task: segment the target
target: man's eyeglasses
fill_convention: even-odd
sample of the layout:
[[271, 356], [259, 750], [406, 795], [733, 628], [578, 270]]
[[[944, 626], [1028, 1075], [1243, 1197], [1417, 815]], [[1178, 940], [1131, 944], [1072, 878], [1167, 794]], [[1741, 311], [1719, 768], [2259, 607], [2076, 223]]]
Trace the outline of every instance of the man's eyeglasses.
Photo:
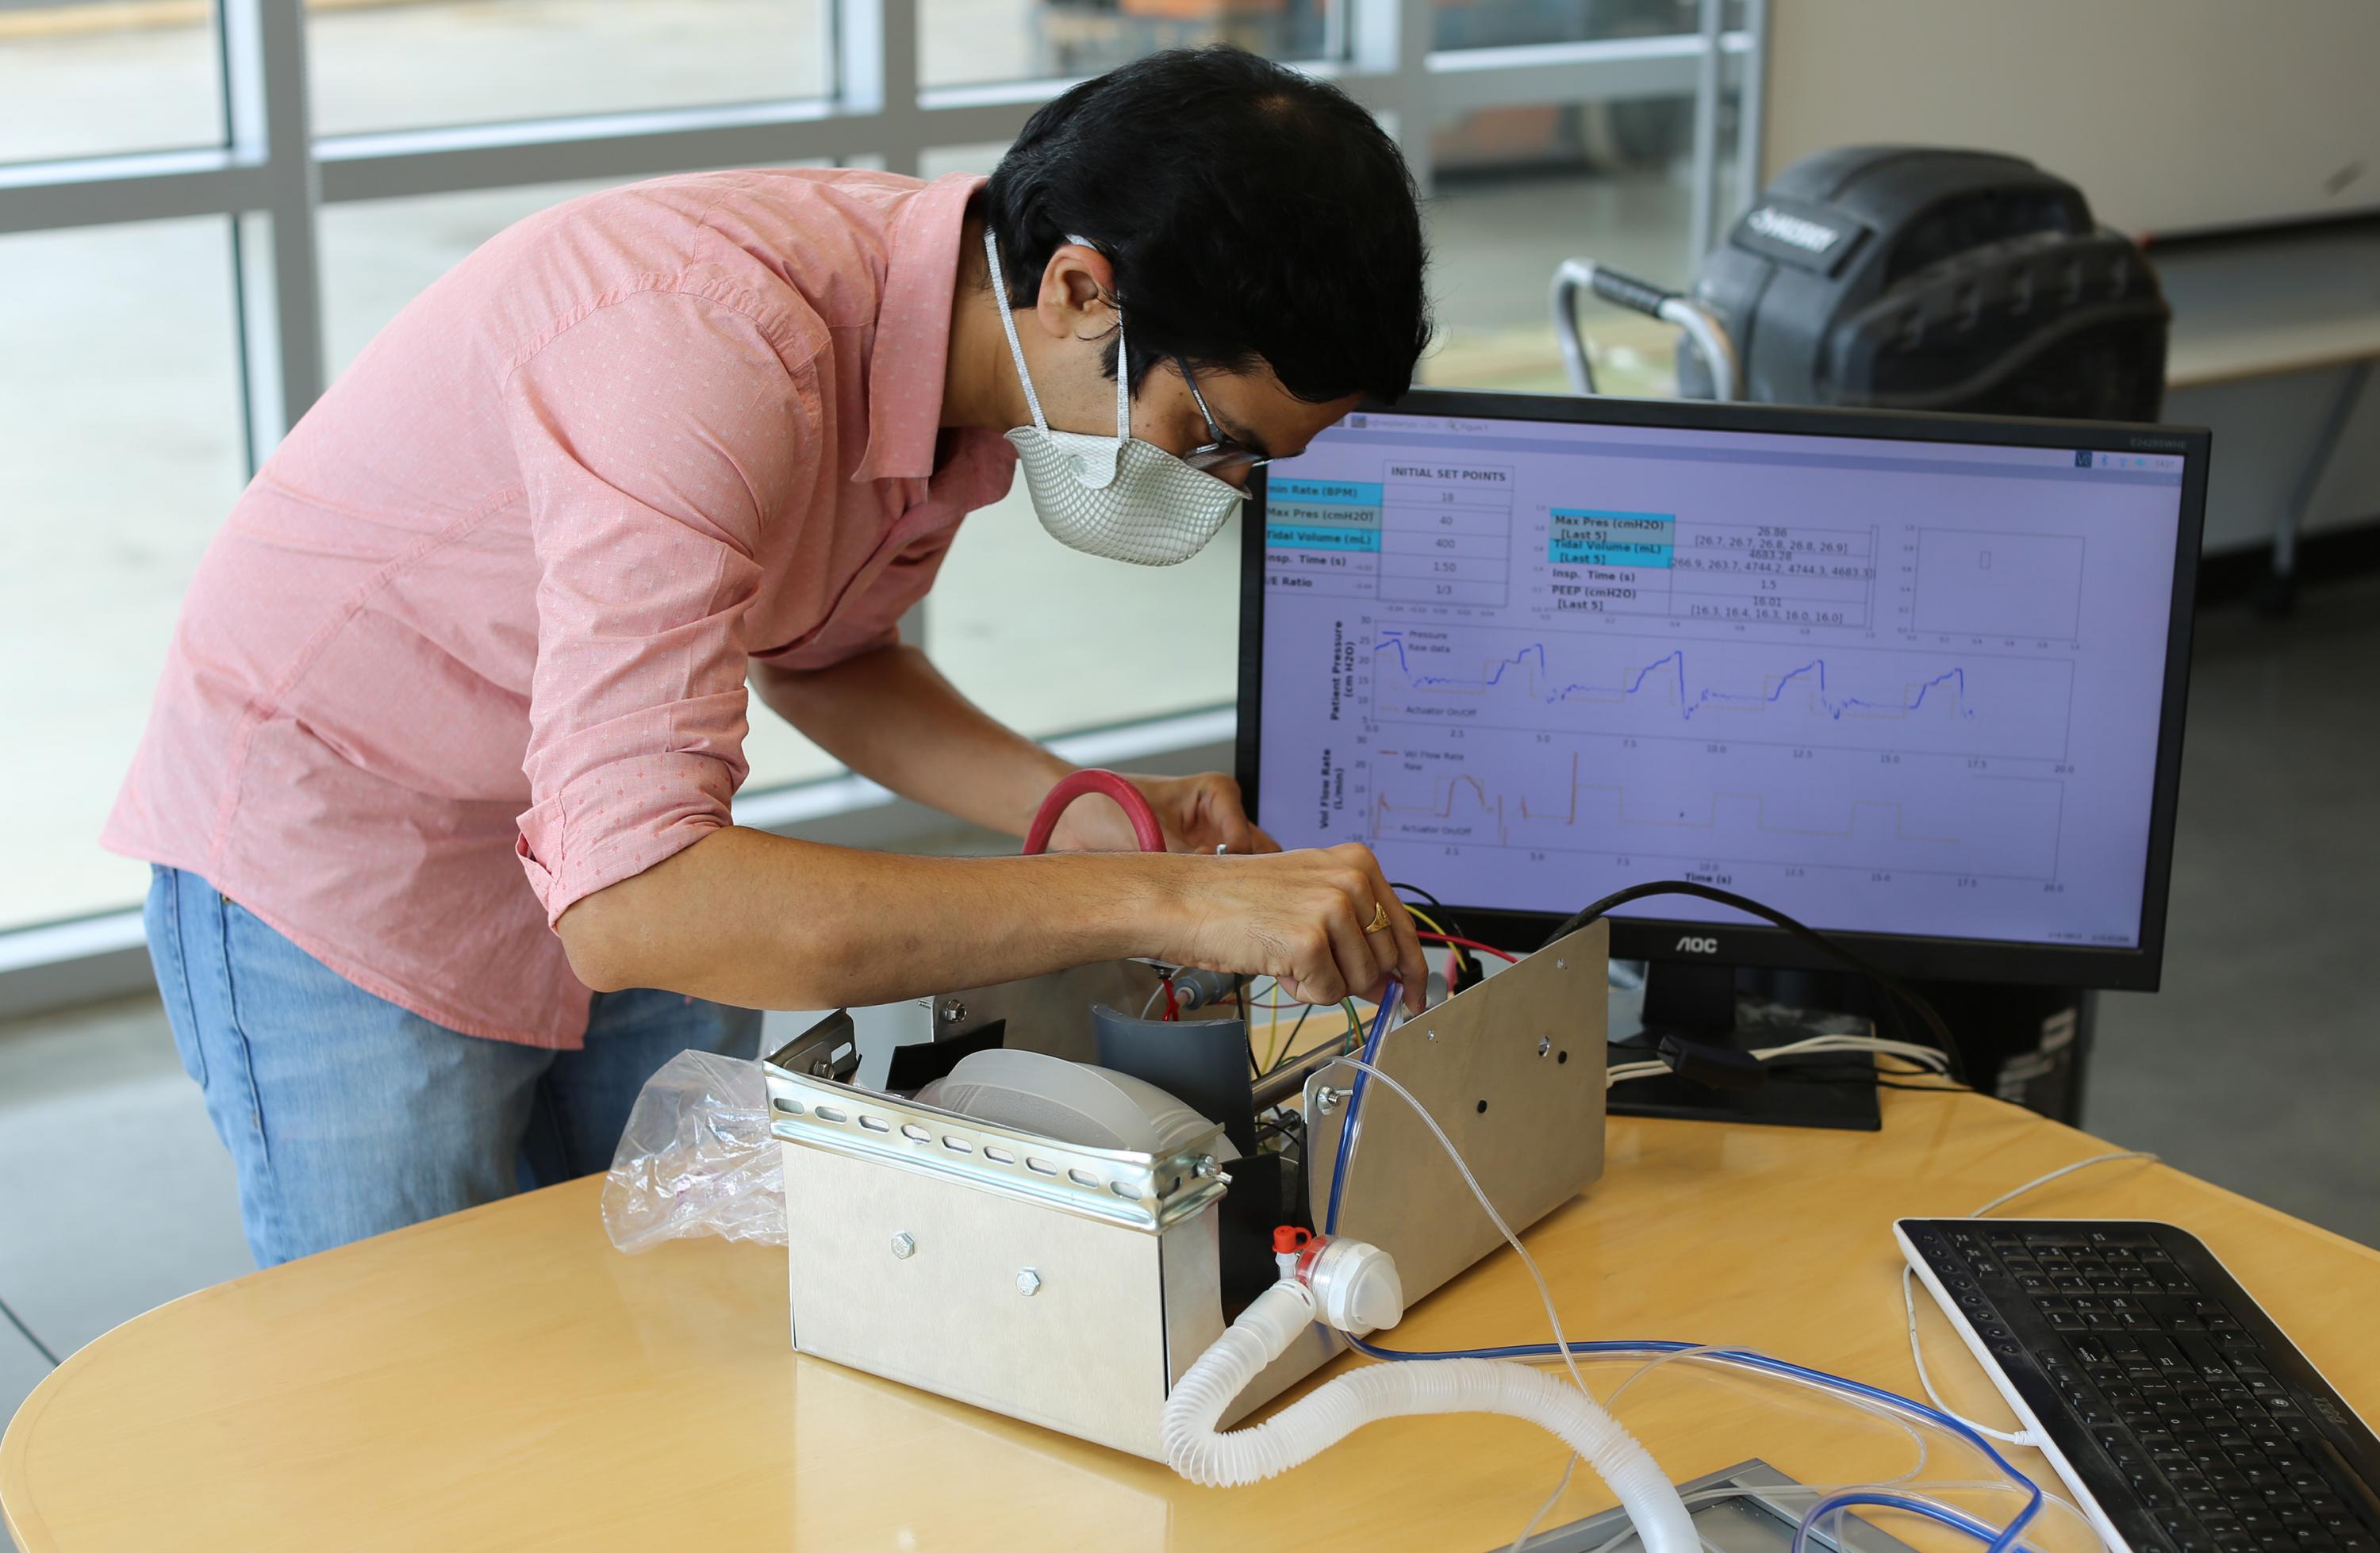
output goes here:
[[1188, 363], [1178, 362], [1184, 380], [1205, 423], [1208, 443], [1182, 455], [1190, 467], [1223, 478], [1266, 466], [1276, 460], [1270, 455], [1262, 455], [1232, 438], [1221, 429], [1199, 390]]

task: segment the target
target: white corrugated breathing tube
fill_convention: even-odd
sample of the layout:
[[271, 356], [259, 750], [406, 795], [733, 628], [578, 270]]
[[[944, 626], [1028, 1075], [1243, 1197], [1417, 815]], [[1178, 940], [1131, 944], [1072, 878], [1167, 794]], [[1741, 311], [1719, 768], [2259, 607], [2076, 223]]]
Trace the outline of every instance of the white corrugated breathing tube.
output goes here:
[[1183, 1476], [1207, 1486], [1238, 1486], [1272, 1477], [1335, 1445], [1366, 1424], [1394, 1416], [1482, 1412], [1526, 1419], [1556, 1434], [1593, 1467], [1618, 1496], [1647, 1553], [1699, 1553], [1700, 1542], [1679, 1492], [1645, 1449], [1586, 1393], [1523, 1365], [1475, 1358], [1373, 1365], [1333, 1378], [1261, 1424], [1222, 1434], [1215, 1427], [1232, 1401], [1317, 1317], [1316, 1297], [1305, 1284], [1292, 1277], [1268, 1290], [1203, 1353], [1172, 1389], [1163, 1408], [1161, 1430], [1168, 1463]]

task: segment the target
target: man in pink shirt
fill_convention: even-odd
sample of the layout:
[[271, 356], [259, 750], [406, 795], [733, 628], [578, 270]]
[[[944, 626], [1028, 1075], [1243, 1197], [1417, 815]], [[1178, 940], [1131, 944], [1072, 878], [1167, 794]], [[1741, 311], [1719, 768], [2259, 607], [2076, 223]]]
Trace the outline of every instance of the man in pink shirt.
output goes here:
[[261, 469], [200, 565], [105, 844], [154, 863], [149, 940], [178, 1047], [237, 1166], [250, 1244], [266, 1264], [604, 1166], [642, 1080], [679, 1049], [756, 1052], [759, 1010], [870, 1003], [1133, 954], [1280, 978], [1313, 1002], [1423, 977], [1418, 941], [1366, 848], [1282, 854], [1249, 824], [1228, 778], [1141, 779], [1175, 854], [1136, 856], [1113, 806], [1076, 805], [1059, 836], [1074, 855], [965, 860], [863, 854], [734, 827], [749, 688], [851, 769], [959, 817], [1014, 833], [1067, 766], [966, 703], [896, 628], [931, 585], [959, 520], [1006, 491], [1020, 458], [1040, 521], [1062, 543], [1142, 564], [1184, 560], [1228, 518], [1253, 467], [1297, 450], [1366, 395], [1402, 394], [1428, 333], [1414, 190], [1391, 141], [1337, 91], [1232, 50], [1161, 54], [1076, 88], [1037, 114], [990, 180], [771, 170], [669, 178], [572, 201], [504, 232], [424, 293], [380, 334]]

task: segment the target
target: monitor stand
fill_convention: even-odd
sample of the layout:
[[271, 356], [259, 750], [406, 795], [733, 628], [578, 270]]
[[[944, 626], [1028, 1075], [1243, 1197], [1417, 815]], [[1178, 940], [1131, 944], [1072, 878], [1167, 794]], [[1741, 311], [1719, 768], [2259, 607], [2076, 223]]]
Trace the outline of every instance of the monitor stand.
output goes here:
[[[1779, 1068], [1755, 1088], [1719, 1090], [1668, 1074], [1633, 1080], [1609, 1091], [1606, 1110], [1611, 1114], [1853, 1130], [1881, 1129], [1874, 1060], [1864, 1052], [1795, 1063], [1790, 1073]], [[1733, 967], [1656, 960], [1648, 965], [1642, 1033], [1613, 1043], [1613, 1053], [1655, 1058], [1662, 1037], [1672, 1034], [1705, 1044], [1750, 1051], [1848, 1027], [1844, 1016], [1793, 1010], [1748, 999], [1739, 1004]]]

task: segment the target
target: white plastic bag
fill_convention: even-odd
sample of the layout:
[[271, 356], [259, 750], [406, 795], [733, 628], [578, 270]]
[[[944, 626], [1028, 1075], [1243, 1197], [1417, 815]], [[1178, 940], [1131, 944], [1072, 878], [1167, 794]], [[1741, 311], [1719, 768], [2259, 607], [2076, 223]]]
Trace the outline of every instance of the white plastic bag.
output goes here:
[[634, 1104], [604, 1184], [601, 1205], [607, 1232], [623, 1252], [641, 1252], [665, 1240], [706, 1233], [782, 1246], [788, 1244], [781, 1155], [771, 1130], [764, 1074], [760, 1062], [689, 1049], [670, 1060], [649, 1080]]

